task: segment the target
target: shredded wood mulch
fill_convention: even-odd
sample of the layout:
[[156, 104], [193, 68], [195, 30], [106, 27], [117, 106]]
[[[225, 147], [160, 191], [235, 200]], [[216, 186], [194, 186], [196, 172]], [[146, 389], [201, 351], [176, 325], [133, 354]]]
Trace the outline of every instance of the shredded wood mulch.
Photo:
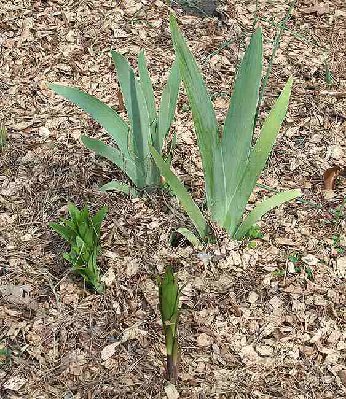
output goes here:
[[[161, 190], [134, 200], [117, 193], [100, 194], [98, 187], [114, 178], [125, 179], [110, 163], [93, 155], [80, 142], [81, 133], [105, 139], [108, 135], [84, 113], [48, 89], [48, 81], [75, 85], [119, 109], [118, 85], [109, 54], [110, 49], [116, 49], [128, 57], [133, 65], [141, 48], [145, 48], [158, 99], [174, 56], [168, 26], [169, 7], [164, 1], [62, 0], [3, 0], [0, 9], [0, 120], [8, 129], [8, 144], [0, 153], [0, 398], [28, 398], [101, 399], [114, 398], [249, 398], [340, 399], [346, 396], [346, 267], [345, 176], [339, 175], [333, 183], [332, 190], [324, 190], [323, 174], [330, 168], [344, 169], [346, 165], [346, 71], [345, 66], [346, 8], [343, 0], [316, 1], [302, 0], [298, 2], [283, 34], [260, 114], [262, 120], [290, 75], [294, 75], [294, 87], [287, 117], [269, 162], [250, 201], [249, 210], [258, 199], [271, 194], [270, 190], [302, 188], [303, 201], [291, 202], [268, 214], [259, 225], [265, 237], [237, 243], [218, 234], [218, 242], [203, 249], [194, 249], [181, 242], [171, 247], [171, 235], [179, 227], [192, 226], [173, 197]], [[203, 71], [220, 121], [225, 116], [236, 68], [256, 21], [264, 28], [265, 66], [269, 59], [277, 26], [284, 19], [289, 6], [286, 1], [256, 1], [219, 1], [217, 17], [201, 18], [187, 14], [176, 8], [180, 25]], [[66, 244], [49, 228], [49, 223], [65, 216], [67, 201], [89, 205], [93, 211], [106, 204], [110, 210], [102, 229], [102, 254], [99, 260], [107, 287], [104, 295], [92, 294], [71, 271], [61, 256]], [[168, 263], [174, 265], [183, 289], [180, 325], [180, 345], [182, 349], [178, 382], [175, 387], [166, 383], [164, 343], [158, 308], [157, 277]], [[173, 161], [174, 168], [190, 189], [199, 204], [203, 205], [203, 184], [200, 161], [186, 98], [182, 89], [175, 123], [178, 145]]]

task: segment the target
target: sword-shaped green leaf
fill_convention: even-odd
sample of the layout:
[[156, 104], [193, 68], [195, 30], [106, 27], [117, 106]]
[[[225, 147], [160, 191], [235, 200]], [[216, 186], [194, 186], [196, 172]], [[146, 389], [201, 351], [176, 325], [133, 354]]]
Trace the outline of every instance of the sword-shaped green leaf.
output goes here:
[[169, 165], [167, 165], [159, 153], [155, 149], [154, 147], [151, 147], [151, 152], [154, 159], [162, 175], [166, 180], [174, 194], [175, 194], [177, 198], [195, 226], [199, 234], [202, 239], [206, 239], [208, 235], [209, 229], [206, 221], [203, 215], [184, 186], [174, 173], [171, 170]]
[[142, 188], [146, 186], [147, 178], [150, 174], [150, 162], [149, 141], [150, 137], [149, 118], [148, 112], [144, 95], [139, 83], [136, 79], [134, 72], [127, 60], [119, 53], [113, 50], [111, 53], [117, 72], [120, 85], [128, 115], [131, 125], [133, 145], [133, 152], [134, 150], [137, 177], [136, 179], [138, 188]]
[[235, 82], [228, 112], [225, 121], [222, 139], [222, 159], [224, 163], [224, 169], [226, 177], [226, 192], [225, 203], [227, 203], [227, 198], [230, 198], [235, 190], [243, 173], [244, 166], [249, 156], [251, 149], [251, 145], [254, 128], [254, 122], [259, 96], [259, 89], [261, 81], [262, 65], [262, 34], [259, 27], [252, 36], [249, 46], [247, 48], [239, 69]]
[[111, 108], [93, 96], [83, 92], [79, 89], [58, 84], [50, 84], [49, 87], [58, 94], [70, 101], [92, 116], [94, 120], [98, 122], [110, 135], [126, 158], [129, 157], [128, 140], [128, 127], [121, 117]]
[[104, 157], [113, 163], [117, 166], [132, 180], [135, 185], [138, 184], [136, 180], [137, 176], [134, 161], [130, 158], [125, 159], [117, 148], [107, 145], [98, 139], [94, 139], [84, 135], [82, 135], [81, 138], [82, 143], [90, 150], [94, 152], [98, 155]]
[[265, 121], [255, 145], [251, 151], [250, 155], [247, 162], [244, 166], [244, 171], [242, 176], [228, 203], [228, 210], [226, 219], [223, 226], [232, 237], [241, 220], [246, 204], [261, 173], [269, 156], [287, 111], [293, 81], [291, 77], [286, 84], [282, 92]]
[[281, 192], [276, 194], [269, 198], [264, 200], [255, 207], [240, 225], [237, 229], [234, 235], [235, 239], [241, 240], [246, 234], [253, 225], [264, 215], [269, 211], [276, 207], [301, 195], [301, 190], [288, 190], [290, 191]]
[[146, 103], [149, 117], [149, 122], [150, 126], [154, 125], [157, 119], [157, 115], [155, 103], [155, 98], [152, 83], [149, 75], [146, 58], [145, 57], [144, 51], [141, 51], [138, 56], [138, 67], [140, 82]]
[[171, 13], [170, 24], [173, 42], [179, 64], [180, 71], [189, 100], [195, 127], [199, 149], [201, 154], [205, 180], [207, 199], [209, 206], [212, 206], [214, 201], [218, 202], [218, 198], [214, 194], [218, 192], [223, 185], [223, 176], [219, 176], [214, 173], [215, 154], [218, 148], [219, 142], [219, 134], [217, 122], [213, 106], [197, 64], [184, 39], [178, 27], [175, 17]]
[[164, 88], [160, 103], [158, 119], [158, 128], [157, 135], [153, 139], [153, 145], [158, 152], [161, 152], [163, 145], [164, 140], [168, 133], [174, 118], [175, 111], [178, 98], [179, 91], [181, 79], [179, 70], [179, 66], [177, 61], [175, 61], [171, 69], [166, 86]]
[[104, 192], [109, 191], [116, 191], [131, 195], [133, 197], [137, 197], [138, 195], [137, 191], [128, 184], [118, 181], [114, 180], [107, 183], [100, 187], [100, 191]]

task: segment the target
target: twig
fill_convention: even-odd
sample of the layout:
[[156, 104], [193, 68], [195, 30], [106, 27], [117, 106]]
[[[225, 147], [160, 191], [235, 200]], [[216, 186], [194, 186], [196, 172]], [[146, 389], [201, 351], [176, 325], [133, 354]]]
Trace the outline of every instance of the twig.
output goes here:
[[[301, 41], [310, 45], [312, 45], [325, 51], [329, 50], [328, 49], [319, 43], [316, 39], [312, 37], [308, 38], [309, 37], [304, 36], [304, 34], [290, 28], [284, 25], [283, 29], [284, 31], [288, 31], [293, 37]], [[274, 22], [270, 19], [265, 17], [260, 17], [259, 21], [268, 23], [273, 27], [277, 28], [280, 26], [281, 22], [280, 23], [276, 23]]]
[[322, 95], [327, 95], [335, 97], [339, 99], [342, 98], [346, 98], [346, 91], [337, 91], [321, 90], [320, 93]]
[[266, 73], [262, 81], [262, 85], [260, 91], [258, 103], [255, 116], [254, 123], [254, 127], [256, 124], [259, 116], [259, 112], [260, 108], [263, 98], [266, 87], [271, 73], [274, 60], [276, 53], [279, 48], [281, 39], [287, 23], [291, 17], [295, 4], [297, 0], [293, 0], [290, 4], [289, 8], [285, 16], [279, 24], [279, 28], [275, 36], [273, 43], [273, 50], [271, 55]]
[[203, 66], [210, 61], [211, 58], [215, 55], [219, 53], [224, 49], [226, 48], [236, 40], [234, 39], [230, 39], [223, 42], [213, 51], [206, 56], [204, 60], [201, 64]]

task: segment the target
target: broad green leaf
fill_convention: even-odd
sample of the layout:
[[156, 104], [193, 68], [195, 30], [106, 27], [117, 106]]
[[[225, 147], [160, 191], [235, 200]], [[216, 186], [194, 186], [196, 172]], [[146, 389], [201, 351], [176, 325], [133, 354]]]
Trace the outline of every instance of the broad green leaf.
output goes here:
[[216, 118], [212, 103], [203, 80], [202, 75], [193, 56], [188, 47], [178, 27], [175, 17], [171, 13], [170, 20], [170, 24], [173, 42], [174, 47], [178, 58], [180, 72], [184, 83], [192, 112], [199, 147], [202, 159], [205, 180], [207, 199], [209, 206], [213, 205], [213, 201], [219, 200], [215, 197], [214, 193], [218, 191], [215, 186], [220, 184], [220, 176], [215, 176], [214, 170], [215, 154], [218, 148], [219, 141], [219, 132]]
[[107, 213], [107, 207], [102, 207], [92, 218], [93, 227], [94, 227], [96, 235], [98, 238], [100, 231], [101, 225]]
[[79, 211], [79, 210], [73, 203], [69, 202], [67, 208], [68, 206], [68, 211], [71, 217], [72, 221], [73, 221], [76, 228], [78, 228], [78, 223], [80, 220], [80, 215], [81, 211]]
[[177, 231], [179, 233], [185, 237], [194, 247], [198, 247], [201, 245], [201, 241], [199, 239], [193, 232], [186, 228], [178, 228]]
[[121, 54], [113, 50], [112, 49], [111, 54], [116, 70], [120, 86], [128, 116], [131, 123], [133, 125], [132, 99], [131, 90], [131, 85], [134, 80], [135, 82], [135, 74], [133, 69], [130, 65], [127, 59]]
[[70, 228], [59, 223], [50, 223], [49, 226], [64, 239], [69, 242], [75, 237], [75, 232]]
[[244, 171], [242, 177], [229, 201], [227, 216], [223, 224], [224, 227], [232, 237], [236, 229], [239, 224], [247, 202], [272, 150], [274, 143], [286, 114], [293, 81], [291, 77], [286, 84], [281, 94], [270, 112], [263, 125], [259, 137], [250, 154], [248, 161], [244, 167]]
[[129, 131], [128, 127], [121, 117], [111, 108], [96, 98], [78, 89], [57, 84], [50, 84], [49, 87], [58, 94], [69, 100], [73, 103], [78, 106], [86, 112], [106, 130], [110, 135], [126, 158], [129, 158], [128, 137]]
[[165, 162], [159, 153], [151, 145], [151, 152], [154, 159], [162, 175], [166, 180], [172, 190], [195, 226], [199, 234], [202, 239], [206, 239], [209, 231], [207, 223], [203, 215], [197, 206], [184, 186], [174, 173], [171, 170], [169, 166]]
[[152, 83], [149, 74], [146, 60], [145, 56], [144, 51], [141, 51], [138, 56], [138, 67], [140, 82], [141, 87], [143, 92], [147, 107], [149, 117], [149, 121], [150, 127], [156, 123], [157, 115], [155, 103], [155, 98]]
[[137, 191], [128, 184], [114, 180], [108, 183], [107, 183], [100, 188], [100, 191], [104, 192], [108, 191], [112, 191], [112, 190], [120, 192], [131, 195], [133, 197], [137, 197], [138, 195]]
[[251, 145], [254, 128], [254, 122], [258, 101], [262, 69], [262, 34], [259, 27], [252, 36], [249, 46], [247, 48], [239, 69], [235, 82], [229, 108], [225, 122], [222, 139], [222, 149], [224, 166], [224, 170], [226, 177], [226, 192], [225, 205], [237, 186], [242, 175], [244, 166], [249, 156], [251, 149]]
[[143, 92], [138, 81], [137, 81], [133, 70], [125, 57], [113, 50], [111, 53], [117, 72], [120, 85], [128, 115], [132, 128], [133, 152], [134, 150], [137, 178], [137, 188], [144, 188], [147, 184], [147, 176], [149, 176], [149, 186], [152, 182], [151, 179], [149, 143], [150, 137], [149, 117]]
[[290, 191], [281, 192], [276, 194], [271, 197], [264, 200], [254, 208], [241, 224], [237, 230], [234, 237], [239, 240], [243, 238], [251, 227], [264, 215], [269, 211], [276, 207], [301, 195], [301, 190], [288, 190]]
[[137, 180], [137, 176], [134, 161], [130, 158], [124, 158], [119, 150], [114, 147], [107, 145], [100, 140], [94, 139], [84, 135], [82, 135], [81, 138], [82, 143], [90, 150], [94, 152], [98, 155], [104, 157], [113, 163], [121, 169], [133, 182], [136, 186]]
[[176, 60], [173, 65], [169, 74], [168, 80], [166, 85], [164, 88], [161, 100], [159, 109], [158, 124], [158, 129], [157, 136], [153, 138], [153, 144], [156, 150], [160, 153], [163, 146], [163, 142], [169, 131], [174, 117], [179, 91], [181, 79], [179, 70], [179, 66], [177, 60]]

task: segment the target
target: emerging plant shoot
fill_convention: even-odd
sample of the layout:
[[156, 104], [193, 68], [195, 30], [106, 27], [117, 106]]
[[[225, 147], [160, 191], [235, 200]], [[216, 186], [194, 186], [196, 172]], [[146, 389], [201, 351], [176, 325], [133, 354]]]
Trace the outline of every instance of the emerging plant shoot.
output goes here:
[[164, 276], [159, 282], [159, 304], [162, 321], [163, 329], [165, 336], [165, 340], [167, 356], [167, 374], [170, 381], [175, 382], [177, 378], [177, 370], [179, 354], [178, 337], [178, 329], [177, 331], [179, 314], [179, 296], [180, 292], [176, 278], [171, 267], [167, 267]]
[[104, 286], [100, 279], [100, 271], [97, 265], [97, 257], [100, 251], [100, 230], [102, 222], [107, 212], [107, 207], [102, 207], [92, 218], [86, 206], [80, 211], [74, 204], [69, 204], [68, 209], [70, 216], [70, 220], [63, 220], [59, 223], [51, 223], [50, 227], [70, 244], [70, 251], [63, 254], [63, 256], [72, 266], [72, 270], [83, 277], [86, 283], [93, 287], [99, 293], [103, 293]]

